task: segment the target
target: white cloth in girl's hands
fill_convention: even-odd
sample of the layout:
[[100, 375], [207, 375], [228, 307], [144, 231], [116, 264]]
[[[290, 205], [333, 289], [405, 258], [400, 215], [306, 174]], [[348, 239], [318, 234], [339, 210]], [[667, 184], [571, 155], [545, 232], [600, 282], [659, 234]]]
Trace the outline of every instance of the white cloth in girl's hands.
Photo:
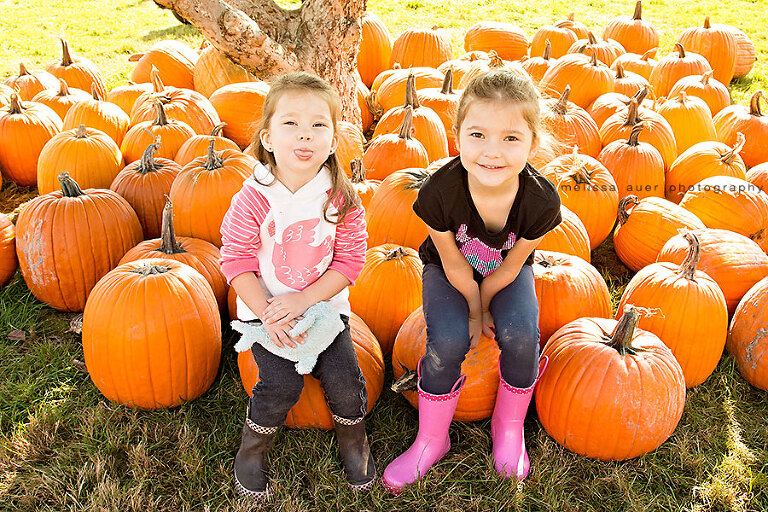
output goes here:
[[313, 305], [302, 315], [302, 319], [290, 330], [289, 335], [295, 338], [306, 332], [307, 336], [302, 344], [297, 344], [294, 349], [286, 345], [279, 347], [273, 343], [262, 324], [256, 325], [235, 320], [231, 322], [232, 328], [242, 334], [241, 338], [235, 345], [235, 351], [240, 352], [250, 350], [253, 344], [257, 343], [270, 352], [282, 358], [296, 362], [295, 369], [300, 374], [309, 374], [315, 366], [319, 355], [333, 342], [338, 334], [343, 331], [345, 327], [337, 310], [327, 300]]

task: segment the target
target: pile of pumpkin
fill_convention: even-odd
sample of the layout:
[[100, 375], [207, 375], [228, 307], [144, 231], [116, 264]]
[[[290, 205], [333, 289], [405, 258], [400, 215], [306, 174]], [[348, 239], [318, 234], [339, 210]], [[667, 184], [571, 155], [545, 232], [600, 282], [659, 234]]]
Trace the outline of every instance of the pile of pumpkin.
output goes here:
[[[510, 23], [480, 22], [465, 32], [465, 53], [454, 60], [449, 36], [436, 29], [408, 29], [393, 42], [384, 24], [371, 12], [364, 15], [357, 95], [361, 118], [339, 122], [339, 154], [367, 210], [369, 244], [364, 270], [350, 294], [353, 336], [372, 407], [383, 386], [384, 356], [391, 356], [395, 378], [414, 370], [427, 342], [421, 304], [421, 266], [416, 250], [428, 232], [410, 209], [422, 183], [456, 151], [452, 128], [461, 89], [471, 77], [493, 67], [531, 76], [541, 89], [543, 125], [556, 143], [538, 152], [533, 163], [559, 187], [564, 221], [541, 241], [534, 263], [543, 353], [551, 362], [537, 389], [537, 408], [544, 427], [559, 442], [573, 451], [602, 459], [625, 459], [653, 450], [672, 433], [682, 413], [686, 389], [702, 383], [714, 371], [726, 344], [743, 376], [755, 386], [768, 390], [765, 296], [768, 292], [768, 169], [768, 121], [762, 116], [759, 91], [747, 106], [731, 105], [728, 83], [749, 72], [755, 60], [754, 46], [738, 28], [709, 23], [683, 31], [672, 51], [656, 60], [658, 31], [641, 17], [639, 1], [634, 14], [611, 20], [599, 40], [573, 17], [539, 29], [532, 38]], [[0, 168], [5, 178], [37, 188], [41, 195], [24, 206], [14, 225], [0, 213], [0, 283], [6, 282], [18, 266], [35, 297], [62, 311], [84, 311], [83, 340], [86, 363], [96, 386], [110, 399], [136, 407], [169, 407], [201, 395], [215, 378], [221, 347], [221, 313], [233, 312], [234, 296], [218, 269], [219, 225], [231, 199], [255, 164], [248, 151], [269, 86], [208, 45], [197, 51], [175, 41], [163, 41], [137, 57], [131, 83], [107, 91], [98, 68], [82, 56], [73, 56], [62, 40], [63, 58], [42, 71], [21, 70], [0, 86]], [[462, 370], [469, 376], [454, 418], [468, 422], [490, 416], [498, 383], [496, 342], [485, 338], [467, 357]], [[626, 288], [614, 321], [606, 281], [590, 263], [590, 252], [612, 235], [617, 257], [636, 274]], [[308, 376], [303, 396], [288, 418], [289, 426], [331, 428], [331, 420], [318, 382]], [[247, 353], [238, 358], [243, 385], [249, 392], [259, 372]], [[611, 442], [595, 438], [589, 424], [613, 424]], [[415, 405], [415, 393], [404, 394]]]

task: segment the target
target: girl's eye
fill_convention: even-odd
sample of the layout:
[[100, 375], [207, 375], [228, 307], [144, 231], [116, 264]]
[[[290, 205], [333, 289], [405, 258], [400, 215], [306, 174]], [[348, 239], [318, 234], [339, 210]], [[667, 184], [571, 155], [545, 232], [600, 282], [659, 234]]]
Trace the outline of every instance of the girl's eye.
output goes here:
[[483, 136], [482, 133], [478, 132], [472, 132], [468, 135], [471, 137], [477, 138], [481, 138]]
[[515, 136], [509, 136], [505, 139], [508, 141], [518, 141], [519, 139]]
[[315, 127], [326, 127], [327, 125], [325, 123], [321, 122], [318, 122], [313, 125]]
[[285, 121], [284, 124], [287, 125], [296, 125], [296, 122], [294, 121]]

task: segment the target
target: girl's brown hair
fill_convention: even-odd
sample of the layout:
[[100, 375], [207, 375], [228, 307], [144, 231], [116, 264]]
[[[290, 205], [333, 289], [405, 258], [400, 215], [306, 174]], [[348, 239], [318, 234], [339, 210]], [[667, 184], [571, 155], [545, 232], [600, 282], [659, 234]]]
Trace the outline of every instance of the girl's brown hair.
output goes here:
[[[272, 83], [264, 102], [261, 122], [252, 140], [253, 155], [261, 162], [269, 165], [270, 171], [276, 178], [278, 170], [273, 152], [267, 151], [262, 144], [260, 136], [261, 131], [268, 129], [272, 118], [275, 112], [277, 103], [283, 93], [291, 91], [308, 92], [318, 95], [328, 104], [332, 121], [334, 133], [337, 133], [337, 123], [339, 107], [338, 94], [329, 84], [320, 78], [305, 72], [293, 72], [280, 77]], [[331, 191], [323, 206], [323, 218], [328, 222], [337, 224], [342, 222], [349, 210], [361, 204], [359, 198], [346, 174], [343, 170], [335, 152], [326, 159], [323, 165], [329, 169], [331, 180]], [[335, 222], [328, 218], [327, 213], [329, 207], [338, 197], [340, 200]]]
[[540, 147], [551, 142], [542, 129], [540, 121], [540, 96], [535, 86], [529, 77], [524, 77], [508, 70], [501, 69], [488, 71], [472, 78], [465, 88], [459, 102], [455, 126], [456, 132], [458, 132], [469, 108], [473, 101], [480, 100], [502, 101], [518, 105], [521, 109], [522, 114], [531, 131], [533, 138], [532, 142]]

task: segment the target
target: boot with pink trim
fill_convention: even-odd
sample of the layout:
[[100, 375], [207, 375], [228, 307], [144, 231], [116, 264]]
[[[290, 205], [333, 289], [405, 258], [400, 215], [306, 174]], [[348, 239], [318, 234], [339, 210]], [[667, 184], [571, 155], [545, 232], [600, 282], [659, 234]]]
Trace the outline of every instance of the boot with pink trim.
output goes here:
[[517, 480], [523, 480], [528, 475], [530, 464], [525, 445], [523, 425], [532, 396], [535, 385], [543, 374], [549, 359], [545, 357], [539, 361], [538, 377], [528, 388], [516, 388], [505, 382], [499, 369], [500, 380], [491, 425], [491, 431], [493, 443], [494, 468], [503, 478], [509, 478], [516, 474]]
[[417, 386], [418, 390], [418, 400], [419, 428], [417, 436], [412, 446], [388, 465], [383, 474], [382, 481], [385, 487], [393, 494], [399, 494], [406, 485], [415, 482], [429, 470], [431, 466], [443, 458], [450, 449], [449, 429], [466, 376], [462, 374], [447, 395], [432, 395], [422, 390], [420, 376], [420, 361], [418, 367], [419, 381]]

